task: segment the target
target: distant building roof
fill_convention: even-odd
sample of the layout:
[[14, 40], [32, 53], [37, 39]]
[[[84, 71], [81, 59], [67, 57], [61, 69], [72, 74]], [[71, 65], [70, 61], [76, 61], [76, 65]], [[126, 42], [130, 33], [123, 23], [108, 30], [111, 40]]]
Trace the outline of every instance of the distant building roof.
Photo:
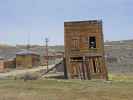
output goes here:
[[[48, 54], [48, 56], [63, 56], [64, 54], [64, 52], [55, 52], [49, 51]], [[43, 52], [42, 56], [47, 56], [47, 54], [45, 50], [44, 53]]]
[[36, 52], [30, 51], [29, 50], [25, 50], [23, 51], [17, 52], [16, 55], [40, 55]]
[[70, 25], [71, 24], [78, 24], [76, 23], [80, 24], [84, 23], [95, 24], [102, 23], [102, 20], [90, 20], [86, 21], [68, 21], [63, 23], [68, 24]]
[[[57, 55], [53, 52], [48, 52], [48, 56], [55, 56]], [[43, 55], [43, 56], [47, 56], [46, 51]]]

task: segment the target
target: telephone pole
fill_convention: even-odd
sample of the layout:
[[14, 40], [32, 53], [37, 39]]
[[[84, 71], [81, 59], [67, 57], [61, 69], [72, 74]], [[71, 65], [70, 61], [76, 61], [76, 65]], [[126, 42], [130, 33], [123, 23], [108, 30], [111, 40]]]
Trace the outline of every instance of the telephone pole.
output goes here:
[[49, 63], [48, 50], [48, 42], [49, 42], [48, 38], [45, 38], [45, 49], [46, 57], [45, 55], [46, 59], [45, 57], [47, 69], [48, 71], [48, 64], [49, 66], [48, 62]]
[[30, 49], [30, 33], [28, 33], [27, 43], [27, 47], [26, 48], [28, 52]]

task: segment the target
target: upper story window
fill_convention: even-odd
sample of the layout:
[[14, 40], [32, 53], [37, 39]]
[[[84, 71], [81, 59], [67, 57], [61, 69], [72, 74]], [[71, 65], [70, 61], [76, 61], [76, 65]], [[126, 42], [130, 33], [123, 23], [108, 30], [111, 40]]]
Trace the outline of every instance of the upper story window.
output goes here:
[[72, 41], [72, 48], [75, 49], [79, 49], [79, 39], [77, 38], [73, 38]]
[[96, 48], [96, 37], [95, 36], [91, 36], [90, 38], [89, 36], [89, 48]]

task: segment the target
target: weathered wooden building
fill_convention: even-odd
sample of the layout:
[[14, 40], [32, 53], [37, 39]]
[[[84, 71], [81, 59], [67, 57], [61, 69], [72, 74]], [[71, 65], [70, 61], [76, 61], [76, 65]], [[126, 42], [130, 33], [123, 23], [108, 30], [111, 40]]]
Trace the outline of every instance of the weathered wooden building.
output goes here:
[[48, 64], [51, 64], [52, 63], [53, 65], [56, 59], [56, 57], [55, 53], [51, 52], [48, 52], [48, 56], [45, 52], [45, 54], [41, 56], [41, 64], [42, 66], [46, 66], [47, 65], [47, 61], [48, 59]]
[[64, 34], [65, 42], [65, 58], [67, 74], [68, 78], [73, 79], [81, 79], [85, 80], [94, 78], [99, 79], [106, 79], [108, 78], [107, 73], [107, 69], [105, 64], [104, 51], [104, 43], [102, 27], [102, 21], [100, 20], [91, 20], [89, 21], [81, 21], [65, 22], [64, 25], [65, 30], [64, 28], [65, 36]]
[[0, 72], [3, 72], [4, 70], [4, 58], [0, 57]]
[[58, 51], [60, 52], [56, 52], [56, 58], [59, 59], [63, 59], [64, 57], [64, 52]]
[[47, 56], [46, 52], [42, 55], [41, 56], [41, 65], [46, 65], [47, 64], [47, 60], [48, 58], [48, 63], [51, 64], [55, 64], [58, 59], [63, 59], [64, 57], [64, 52], [55, 52], [49, 51]]
[[16, 64], [15, 58], [7, 59], [0, 57], [0, 72], [4, 72], [9, 69], [15, 68], [16, 66], [15, 62]]
[[30, 68], [40, 66], [40, 55], [35, 52], [29, 51], [30, 50], [26, 50], [21, 52], [16, 53], [16, 68]]
[[9, 58], [11, 59], [6, 59], [4, 62], [4, 68], [7, 69], [16, 68], [16, 58]]

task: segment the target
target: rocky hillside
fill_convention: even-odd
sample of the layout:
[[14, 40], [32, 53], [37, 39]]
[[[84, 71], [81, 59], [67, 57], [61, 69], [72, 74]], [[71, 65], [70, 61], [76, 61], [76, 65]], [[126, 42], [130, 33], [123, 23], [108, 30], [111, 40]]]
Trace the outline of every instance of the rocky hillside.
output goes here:
[[[133, 71], [133, 40], [125, 40], [121, 41], [114, 41], [108, 42], [110, 41], [105, 42], [105, 54], [106, 54], [105, 56], [107, 61], [107, 65], [109, 70], [109, 72], [124, 73], [132, 73]], [[21, 45], [12, 46], [6, 45], [0, 45], [0, 57], [4, 57], [5, 59], [9, 59], [15, 57], [16, 52], [22, 51], [23, 50], [27, 48], [27, 46]], [[37, 52], [41, 55], [45, 53], [45, 47], [37, 45], [32, 45], [31, 47], [30, 45], [30, 50]], [[64, 51], [64, 46], [50, 46], [49, 48], [49, 52]]]
[[128, 73], [132, 73], [133, 71], [133, 40], [123, 40], [125, 41], [120, 41], [106, 42], [105, 45], [105, 50], [107, 61], [107, 63], [109, 71], [114, 72]]

